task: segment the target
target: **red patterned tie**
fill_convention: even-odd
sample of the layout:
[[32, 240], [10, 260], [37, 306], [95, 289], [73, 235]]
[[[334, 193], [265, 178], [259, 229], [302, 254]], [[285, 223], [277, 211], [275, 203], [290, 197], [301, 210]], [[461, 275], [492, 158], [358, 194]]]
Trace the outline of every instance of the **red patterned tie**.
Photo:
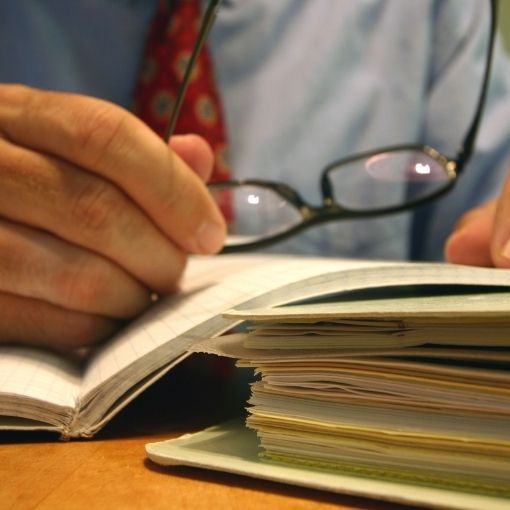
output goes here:
[[[169, 116], [197, 37], [202, 15], [199, 0], [161, 0], [147, 38], [144, 64], [135, 95], [134, 112], [160, 135], [164, 135]], [[211, 59], [206, 47], [204, 47], [195, 65], [184, 101], [176, 125], [175, 134], [195, 133], [204, 137], [213, 148], [215, 155], [215, 164], [212, 181], [227, 180], [230, 174], [226, 158], [227, 151], [225, 127], [223, 119], [220, 97], [214, 81], [214, 71]]]

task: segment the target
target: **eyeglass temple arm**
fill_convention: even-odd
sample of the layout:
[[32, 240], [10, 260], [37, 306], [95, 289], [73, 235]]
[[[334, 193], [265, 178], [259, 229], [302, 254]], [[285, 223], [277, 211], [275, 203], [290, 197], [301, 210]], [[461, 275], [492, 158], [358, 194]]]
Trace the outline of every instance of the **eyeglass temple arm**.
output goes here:
[[169, 121], [166, 128], [164, 136], [164, 140], [168, 142], [174, 131], [176, 123], [190, 80], [196, 61], [200, 53], [212, 27], [222, 0], [210, 0], [202, 21], [196, 43], [191, 56], [189, 60], [170, 115]]
[[482, 117], [487, 95], [492, 65], [495, 37], [497, 29], [498, 9], [498, 0], [490, 0], [491, 16], [489, 38], [487, 52], [486, 66], [484, 72], [478, 104], [473, 120], [462, 144], [462, 148], [458, 156], [457, 160], [460, 171], [464, 164], [471, 156], [474, 149], [474, 144]]

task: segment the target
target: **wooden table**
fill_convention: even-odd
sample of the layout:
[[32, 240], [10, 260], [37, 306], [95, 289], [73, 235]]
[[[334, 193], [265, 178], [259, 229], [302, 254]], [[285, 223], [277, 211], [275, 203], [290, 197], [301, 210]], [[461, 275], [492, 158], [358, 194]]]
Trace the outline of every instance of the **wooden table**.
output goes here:
[[341, 509], [405, 509], [403, 506], [335, 495], [258, 480], [189, 468], [163, 468], [146, 459], [144, 443], [165, 439], [202, 428], [241, 412], [244, 395], [237, 395], [225, 384], [211, 385], [209, 381], [191, 382], [185, 368], [169, 374], [123, 411], [94, 439], [63, 442], [48, 434], [0, 433], [0, 509], [7, 509], [131, 509], [237, 509], [314, 510]]

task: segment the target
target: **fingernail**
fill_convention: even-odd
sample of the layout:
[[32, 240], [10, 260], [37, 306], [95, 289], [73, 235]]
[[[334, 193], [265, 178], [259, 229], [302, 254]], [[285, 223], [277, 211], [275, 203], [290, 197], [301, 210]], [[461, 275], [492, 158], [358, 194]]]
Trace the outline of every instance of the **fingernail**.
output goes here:
[[200, 253], [216, 253], [222, 248], [225, 238], [225, 231], [222, 225], [212, 221], [205, 221], [200, 227], [197, 233], [197, 242]]

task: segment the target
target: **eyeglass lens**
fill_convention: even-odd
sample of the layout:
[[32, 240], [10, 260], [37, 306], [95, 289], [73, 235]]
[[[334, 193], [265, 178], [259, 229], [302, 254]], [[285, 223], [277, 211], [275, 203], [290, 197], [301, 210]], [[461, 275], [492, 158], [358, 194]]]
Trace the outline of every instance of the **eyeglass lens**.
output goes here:
[[209, 190], [227, 219], [228, 231], [226, 245], [236, 245], [254, 242], [266, 237], [282, 233], [302, 222], [302, 215], [295, 206], [275, 191], [266, 187], [254, 185], [245, 185], [234, 187], [222, 188], [221, 184], [217, 184]]
[[354, 160], [330, 169], [327, 177], [330, 183], [334, 202], [351, 211], [361, 211], [366, 212], [395, 207], [429, 197], [446, 187], [450, 183], [451, 178], [442, 161], [420, 151], [408, 150], [382, 152], [367, 158]]

